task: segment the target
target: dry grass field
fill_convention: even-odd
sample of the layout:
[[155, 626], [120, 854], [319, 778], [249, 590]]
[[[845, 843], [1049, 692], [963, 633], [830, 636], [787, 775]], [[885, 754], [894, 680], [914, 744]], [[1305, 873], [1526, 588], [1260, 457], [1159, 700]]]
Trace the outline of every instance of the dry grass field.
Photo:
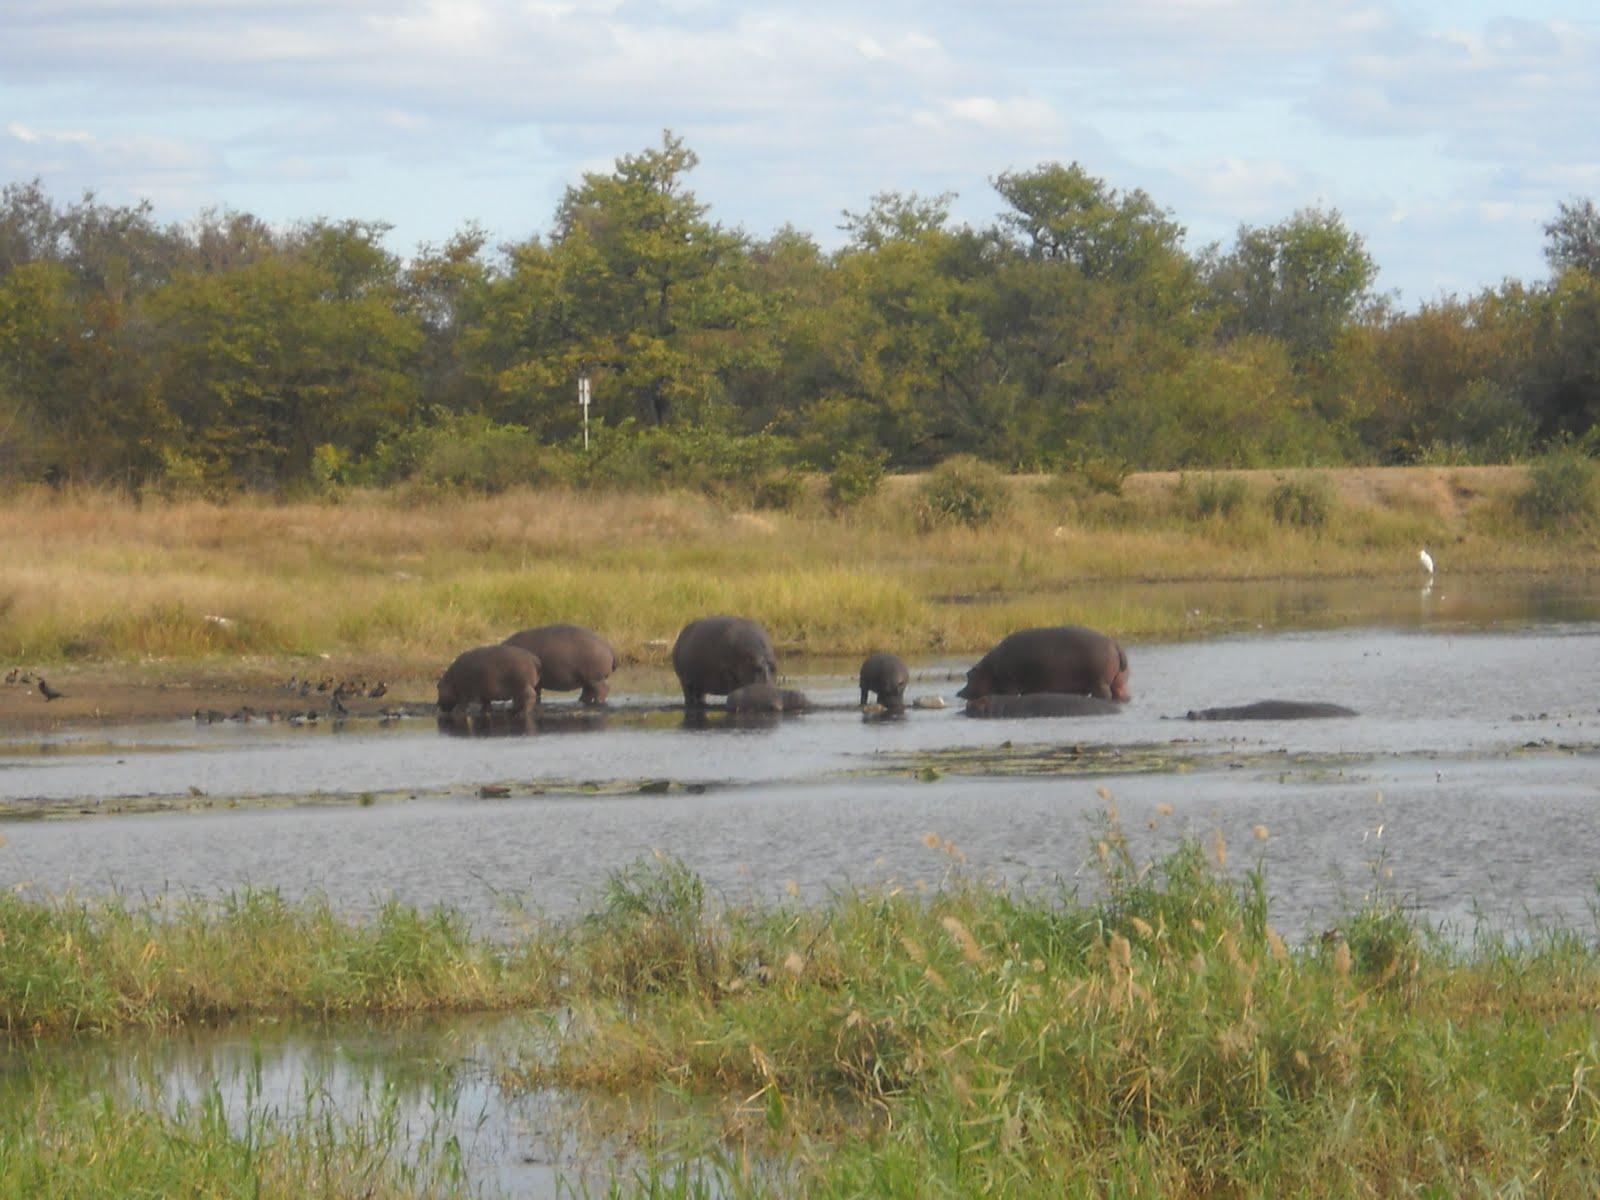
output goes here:
[[[972, 651], [1023, 625], [1075, 621], [1138, 639], [1201, 632], [1186, 605], [1141, 594], [1141, 583], [1184, 581], [1414, 577], [1423, 542], [1451, 573], [1593, 571], [1600, 567], [1600, 545], [1592, 527], [1536, 535], [1516, 519], [1512, 499], [1526, 474], [1520, 467], [1133, 474], [1118, 495], [1076, 493], [1051, 478], [1014, 477], [1006, 513], [986, 527], [920, 525], [912, 510], [918, 479], [894, 477], [869, 502], [836, 516], [814, 495], [787, 511], [736, 511], [699, 496], [516, 492], [488, 498], [432, 498], [356, 492], [328, 502], [138, 502], [119, 494], [24, 492], [0, 501], [0, 667], [50, 668], [58, 675], [191, 681], [200, 675], [265, 680], [305, 662], [332, 662], [334, 669], [428, 680], [458, 651], [549, 620], [577, 620], [605, 633], [628, 664], [659, 664], [681, 624], [697, 615], [732, 610], [762, 619], [787, 655], [856, 654], [883, 645], [907, 654]], [[1301, 524], [1274, 514], [1274, 494], [1288, 479], [1319, 495], [1318, 521]]]

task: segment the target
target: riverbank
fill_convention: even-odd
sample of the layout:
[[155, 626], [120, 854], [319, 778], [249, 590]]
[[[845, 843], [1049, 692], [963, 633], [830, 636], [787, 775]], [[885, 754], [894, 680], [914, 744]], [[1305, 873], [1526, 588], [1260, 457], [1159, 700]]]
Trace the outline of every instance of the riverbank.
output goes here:
[[[732, 512], [702, 497], [524, 493], [415, 503], [397, 495], [354, 493], [333, 502], [136, 503], [114, 495], [22, 494], [0, 504], [0, 671], [51, 672], [74, 685], [47, 711], [89, 719], [120, 713], [161, 716], [266, 703], [288, 676], [383, 681], [401, 697], [422, 701], [442, 666], [460, 650], [545, 621], [578, 620], [604, 633], [627, 665], [661, 669], [676, 631], [690, 618], [719, 610], [750, 613], [768, 625], [786, 658], [857, 654], [887, 646], [907, 656], [980, 651], [1014, 628], [1073, 620], [1133, 640], [1195, 635], [1275, 618], [1190, 602], [1209, 583], [1353, 579], [1422, 581], [1416, 550], [1429, 545], [1440, 576], [1600, 572], [1600, 538], [1589, 529], [1535, 535], [1513, 512], [1524, 469], [1462, 467], [1129, 476], [1120, 495], [1080, 494], [1057, 479], [1013, 478], [1009, 511], [987, 527], [920, 527], [912, 508], [916, 479], [894, 478], [868, 503], [834, 516], [813, 496], [788, 511]], [[1319, 499], [1276, 517], [1270, 497], [1288, 479]], [[35, 719], [0, 688], [0, 723]], [[142, 699], [114, 692], [138, 683]]]

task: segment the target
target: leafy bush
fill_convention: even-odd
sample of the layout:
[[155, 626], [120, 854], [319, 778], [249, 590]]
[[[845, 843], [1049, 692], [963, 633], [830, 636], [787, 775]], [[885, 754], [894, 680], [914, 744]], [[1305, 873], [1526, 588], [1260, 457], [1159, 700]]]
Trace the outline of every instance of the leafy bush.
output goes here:
[[794, 508], [805, 495], [805, 482], [802, 475], [792, 470], [781, 470], [757, 480], [751, 485], [750, 502], [756, 509], [790, 510]]
[[830, 507], [837, 513], [855, 506], [875, 495], [880, 489], [885, 472], [886, 455], [882, 450], [864, 451], [844, 451], [836, 456], [827, 481], [827, 497]]
[[453, 413], [435, 409], [431, 423], [406, 430], [381, 442], [363, 468], [370, 482], [385, 484], [410, 482], [431, 490], [496, 493], [518, 486], [539, 486], [569, 481], [571, 470], [561, 449], [544, 445], [523, 425], [495, 422], [481, 414]]
[[1194, 519], [1204, 520], [1213, 516], [1228, 517], [1242, 509], [1248, 500], [1248, 488], [1243, 479], [1236, 476], [1206, 475], [1193, 481], [1186, 475], [1180, 479], [1176, 494], [1181, 509]]
[[1594, 462], [1576, 447], [1564, 446], [1550, 452], [1532, 464], [1527, 485], [1518, 495], [1515, 502], [1518, 513], [1529, 525], [1537, 529], [1552, 530], [1588, 522], [1600, 511], [1600, 488]]
[[914, 504], [914, 513], [919, 527], [925, 531], [947, 525], [962, 524], [976, 528], [988, 525], [1005, 513], [1009, 506], [1010, 497], [1006, 478], [1001, 472], [972, 456], [960, 455], [947, 460], [928, 474], [918, 487]]
[[1269, 507], [1275, 521], [1281, 524], [1298, 526], [1304, 528], [1319, 528], [1327, 522], [1333, 507], [1332, 493], [1326, 482], [1320, 479], [1284, 479], [1271, 492], [1268, 499]]
[[679, 488], [746, 503], [758, 502], [758, 491], [769, 501], [782, 498], [785, 505], [798, 499], [801, 484], [797, 478], [788, 483], [778, 482], [791, 447], [786, 439], [767, 433], [743, 435], [705, 425], [672, 425], [640, 429], [630, 419], [615, 426], [592, 429], [591, 449], [577, 460], [578, 481], [588, 487], [643, 491]]

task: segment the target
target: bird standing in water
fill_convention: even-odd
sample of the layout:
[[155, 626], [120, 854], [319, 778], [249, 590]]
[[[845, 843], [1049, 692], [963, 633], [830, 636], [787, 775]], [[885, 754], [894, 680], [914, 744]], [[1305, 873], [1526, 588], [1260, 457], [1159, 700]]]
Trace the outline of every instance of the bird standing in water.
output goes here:
[[41, 676], [37, 681], [37, 689], [47, 702], [60, 697], [64, 694], [47, 683]]
[[1434, 561], [1425, 546], [1419, 552], [1419, 560], [1423, 568], [1430, 577], [1434, 574]]

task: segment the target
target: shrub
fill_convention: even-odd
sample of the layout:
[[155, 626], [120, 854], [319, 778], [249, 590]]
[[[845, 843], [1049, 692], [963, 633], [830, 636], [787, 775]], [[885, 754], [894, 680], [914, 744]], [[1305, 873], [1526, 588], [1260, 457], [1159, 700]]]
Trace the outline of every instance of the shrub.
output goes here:
[[702, 425], [673, 425], [640, 429], [629, 419], [616, 426], [593, 429], [591, 449], [577, 463], [579, 483], [589, 487], [643, 491], [678, 488], [745, 503], [760, 503], [759, 491], [770, 500], [782, 498], [787, 504], [798, 498], [802, 484], [791, 476], [792, 484], [779, 482], [790, 446], [786, 439], [767, 433], [744, 435]]
[[497, 493], [516, 486], [547, 485], [566, 481], [571, 473], [562, 450], [545, 445], [523, 425], [496, 422], [480, 414], [459, 414], [436, 409], [431, 423], [406, 430], [382, 441], [363, 467], [368, 481], [381, 484], [410, 482], [431, 490]]
[[914, 504], [914, 512], [919, 527], [925, 531], [947, 525], [963, 524], [976, 528], [991, 524], [1008, 509], [1010, 498], [1006, 478], [998, 470], [972, 456], [963, 455], [950, 458], [928, 474], [918, 487]]
[[827, 480], [827, 497], [830, 507], [836, 512], [844, 511], [872, 497], [880, 489], [885, 472], [886, 456], [882, 450], [862, 451], [852, 450], [842, 452], [836, 456]]
[[1194, 519], [1204, 520], [1213, 516], [1228, 517], [1242, 509], [1248, 499], [1248, 488], [1243, 479], [1236, 476], [1205, 475], [1192, 483], [1187, 475], [1180, 480], [1177, 495], [1181, 508]]
[[1304, 479], [1284, 479], [1269, 494], [1269, 507], [1276, 523], [1307, 528], [1319, 528], [1326, 523], [1333, 507], [1332, 493], [1326, 482], [1320, 479], [1308, 478]]
[[1554, 450], [1532, 464], [1527, 485], [1517, 496], [1515, 502], [1518, 513], [1529, 525], [1537, 529], [1552, 530], [1588, 522], [1600, 511], [1600, 490], [1597, 486], [1595, 463], [1576, 448], [1567, 446]]
[[805, 482], [803, 476], [793, 470], [780, 470], [755, 481], [751, 488], [750, 500], [753, 507], [760, 509], [787, 510], [794, 508], [804, 496]]

